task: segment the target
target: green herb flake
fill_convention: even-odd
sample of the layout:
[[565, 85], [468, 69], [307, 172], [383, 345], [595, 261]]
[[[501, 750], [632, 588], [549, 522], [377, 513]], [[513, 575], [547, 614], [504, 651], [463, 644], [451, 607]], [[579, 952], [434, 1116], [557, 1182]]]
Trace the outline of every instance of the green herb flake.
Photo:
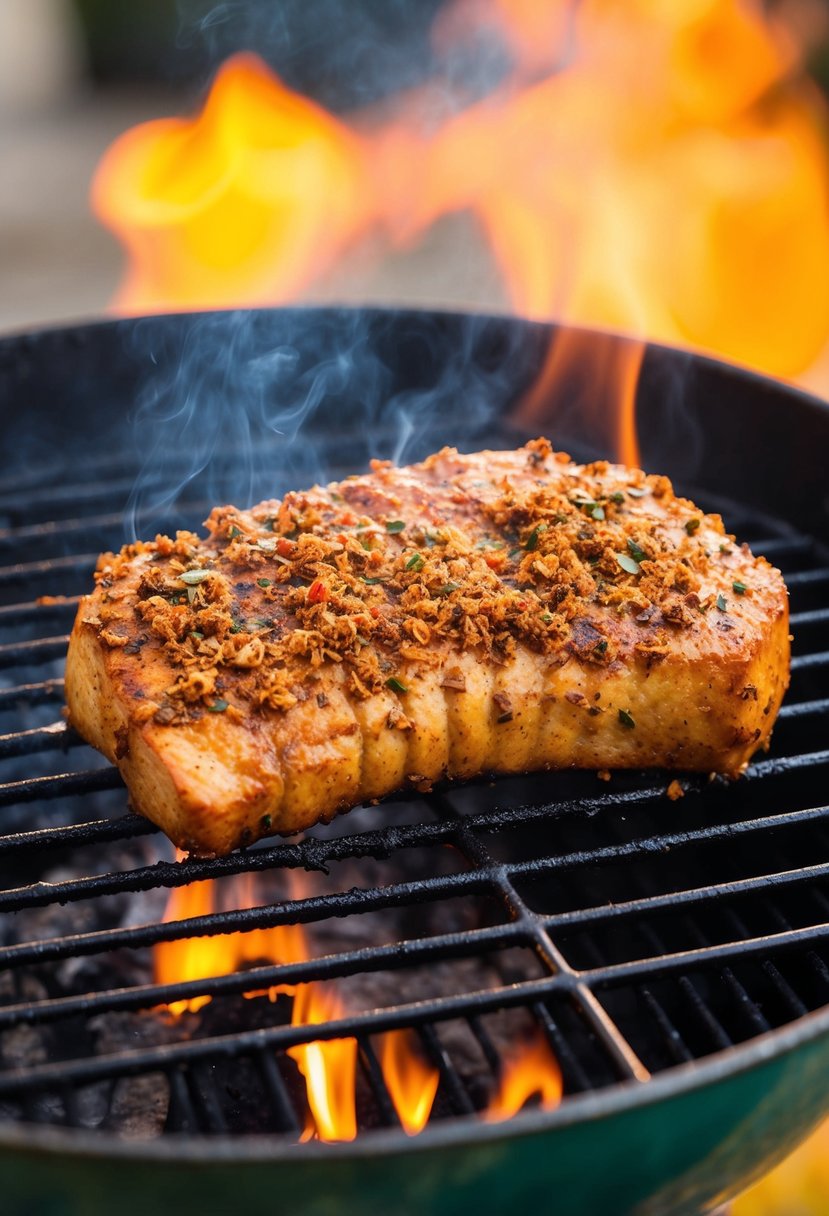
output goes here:
[[541, 613], [541, 621], [545, 624], [551, 623], [553, 619], [552, 615], [548, 612]]
[[684, 527], [688, 536], [693, 536], [698, 530], [701, 523], [700, 519], [695, 517], [686, 521]]
[[623, 504], [625, 500], [625, 495], [622, 491], [617, 491], [610, 495], [610, 501], [618, 505]]
[[628, 729], [632, 729], [636, 726], [635, 721], [629, 711], [623, 709], [619, 709], [618, 714], [618, 719], [621, 725]]
[[387, 580], [383, 577], [379, 576], [375, 576], [373, 577], [364, 577], [363, 582], [367, 585], [372, 585], [381, 584]]
[[406, 525], [404, 520], [393, 520], [391, 521], [387, 521], [385, 526], [387, 533], [393, 534], [402, 532]]
[[409, 558], [405, 564], [405, 570], [412, 570], [416, 572], [422, 570], [425, 564], [424, 559], [420, 553], [416, 552]]
[[426, 546], [431, 548], [440, 543], [442, 543], [440, 535], [426, 530], [424, 538]]
[[241, 530], [233, 524], [228, 531], [228, 538], [232, 540], [238, 538], [241, 534]]
[[608, 641], [605, 639], [600, 640], [594, 648], [595, 652], [599, 654], [603, 654], [607, 651], [608, 647]]
[[189, 636], [196, 640], [203, 640], [204, 636], [202, 632], [193, 630], [195, 631], [190, 631]]
[[223, 712], [228, 708], [229, 702], [223, 699], [219, 699], [211, 705], [207, 706], [208, 712], [217, 713]]
[[645, 551], [639, 546], [635, 540], [628, 538], [627, 543], [628, 550], [632, 558], [638, 563], [640, 563], [648, 559]]
[[725, 612], [727, 608], [727, 602], [725, 596], [721, 593], [717, 595], [716, 602], [716, 606], [720, 611]]
[[616, 554], [616, 558], [619, 566], [629, 574], [636, 575], [640, 574], [640, 567], [637, 561], [632, 557], [627, 554]]
[[730, 546], [726, 543], [721, 543], [719, 546], [719, 552], [725, 554], [730, 552]]
[[213, 572], [211, 569], [197, 569], [186, 571], [179, 575], [179, 579], [187, 585], [193, 587], [206, 580]]
[[271, 584], [271, 580], [267, 578], [261, 578], [257, 580], [258, 586], [262, 588], [268, 588]]
[[439, 594], [443, 595], [447, 595], [455, 591], [460, 590], [460, 585], [450, 582], [443, 585], [439, 590]]
[[522, 551], [520, 548], [513, 548], [508, 555], [510, 560], [514, 560], [522, 555]]
[[747, 585], [742, 582], [738, 580], [733, 582], [732, 585], [733, 591], [738, 595], [744, 595], [747, 589]]
[[395, 677], [391, 677], [386, 680], [386, 686], [399, 694], [404, 694], [408, 692], [408, 687]]
[[260, 823], [262, 828], [266, 830], [270, 828], [272, 823], [272, 817], [268, 814], [266, 814], [261, 817]]
[[242, 622], [234, 621], [229, 630], [229, 634], [236, 634], [243, 631], [243, 627]]
[[530, 534], [524, 546], [527, 551], [535, 551], [538, 546], [539, 536], [547, 531], [548, 524], [542, 522], [537, 525]]
[[585, 509], [588, 515], [595, 520], [602, 521], [606, 518], [604, 509], [599, 503], [593, 503], [591, 504], [585, 504]]

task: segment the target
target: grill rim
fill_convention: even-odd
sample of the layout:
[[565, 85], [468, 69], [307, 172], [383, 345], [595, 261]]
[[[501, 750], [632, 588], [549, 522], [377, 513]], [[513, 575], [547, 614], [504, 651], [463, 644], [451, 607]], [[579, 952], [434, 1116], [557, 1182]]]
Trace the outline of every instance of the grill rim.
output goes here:
[[[362, 1133], [353, 1142], [307, 1143], [301, 1151], [304, 1161], [373, 1158], [470, 1145], [475, 1146], [544, 1132], [651, 1105], [740, 1076], [763, 1064], [787, 1056], [829, 1035], [829, 1007], [825, 1006], [782, 1026], [688, 1063], [674, 1065], [642, 1081], [621, 1079], [601, 1090], [569, 1095], [566, 1101], [551, 1111], [523, 1111], [498, 1124], [459, 1116], [432, 1122], [415, 1138], [398, 1129], [379, 1129]], [[180, 1134], [144, 1143], [127, 1141], [112, 1133], [25, 1123], [0, 1124], [0, 1152], [7, 1149], [28, 1155], [40, 1151], [67, 1153], [90, 1160], [147, 1162], [184, 1161], [192, 1164], [295, 1161], [297, 1145], [280, 1137]], [[321, 307], [312, 304], [284, 309], [257, 309], [256, 313], [292, 313], [301, 317], [406, 317], [455, 322], [465, 319], [514, 325], [551, 336], [558, 326], [502, 314], [470, 313], [458, 310]], [[796, 408], [816, 412], [824, 421], [829, 414], [829, 403], [798, 387], [760, 374], [751, 369], [712, 358], [690, 349], [684, 350], [649, 342], [646, 350], [669, 359], [679, 357], [695, 368], [706, 367], [762, 390], [783, 393]], [[140, 318], [94, 320], [14, 331], [0, 335], [0, 374], [5, 356], [21, 343], [47, 338], [74, 343], [86, 332], [114, 331]], [[625, 340], [625, 336], [608, 330], [575, 329], [586, 336]], [[182, 322], [182, 313], [167, 313], [139, 319]], [[826, 536], [810, 530], [816, 546], [826, 547]], [[192, 320], [212, 314], [187, 313]]]

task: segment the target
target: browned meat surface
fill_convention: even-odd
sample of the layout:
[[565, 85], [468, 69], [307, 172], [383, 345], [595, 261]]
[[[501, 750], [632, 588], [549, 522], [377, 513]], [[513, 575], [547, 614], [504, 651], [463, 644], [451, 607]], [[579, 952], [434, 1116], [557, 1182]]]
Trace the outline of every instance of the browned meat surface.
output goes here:
[[461, 455], [449, 448], [408, 469], [376, 463], [371, 473], [243, 510], [218, 508], [210, 515], [206, 540], [191, 533], [131, 545], [99, 559], [95, 590], [81, 602], [70, 644], [65, 685], [72, 724], [122, 770], [134, 807], [157, 823], [181, 848], [218, 855], [269, 832], [293, 832], [409, 783], [547, 768], [660, 766], [737, 775], [768, 738], [789, 677], [788, 596], [780, 573], [725, 534], [721, 521], [674, 495], [668, 479], [601, 462], [579, 467], [540, 439], [517, 451]]

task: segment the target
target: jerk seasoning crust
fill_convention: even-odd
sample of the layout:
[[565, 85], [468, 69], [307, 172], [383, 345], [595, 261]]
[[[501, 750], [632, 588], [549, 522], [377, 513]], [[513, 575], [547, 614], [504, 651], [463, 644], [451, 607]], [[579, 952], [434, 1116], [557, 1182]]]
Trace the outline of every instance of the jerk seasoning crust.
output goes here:
[[184, 850], [218, 856], [270, 832], [292, 833], [408, 784], [424, 788], [439, 778], [571, 767], [618, 768], [654, 766], [737, 775], [769, 737], [789, 676], [788, 596], [780, 573], [725, 533], [722, 522], [674, 494], [669, 479], [602, 462], [579, 467], [541, 438], [516, 451], [463, 454], [448, 448], [407, 469], [375, 461], [370, 473], [242, 510], [217, 507], [208, 518], [206, 539], [189, 532], [134, 544], [99, 558], [94, 592], [82, 600], [70, 640], [65, 683], [71, 723], [119, 767], [134, 805]]

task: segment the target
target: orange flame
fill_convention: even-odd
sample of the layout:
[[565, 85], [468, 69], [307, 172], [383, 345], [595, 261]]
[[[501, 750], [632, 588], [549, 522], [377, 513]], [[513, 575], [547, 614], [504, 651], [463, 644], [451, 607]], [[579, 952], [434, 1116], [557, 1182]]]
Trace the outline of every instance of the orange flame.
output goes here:
[[[212, 978], [242, 970], [246, 965], [266, 962], [295, 963], [310, 959], [306, 934], [300, 924], [158, 943], [154, 951], [155, 979], [162, 984]], [[356, 1136], [356, 1089], [357, 1043], [352, 1037], [297, 1045], [287, 1050], [304, 1078], [311, 1117], [304, 1138], [315, 1136], [324, 1141], [351, 1140]], [[411, 1135], [422, 1129], [429, 1117], [440, 1074], [428, 1066], [418, 1052], [416, 1038], [403, 1030], [382, 1036], [381, 1065], [392, 1100], [406, 1131]], [[315, 1025], [342, 1017], [346, 1011], [334, 984], [318, 982], [274, 987], [267, 991], [273, 1001], [280, 992], [293, 996], [291, 1025]], [[165, 923], [220, 911], [219, 884], [207, 880], [171, 890], [164, 918]], [[255, 907], [252, 876], [246, 875], [230, 884], [231, 906], [241, 908]], [[208, 994], [173, 1002], [167, 1008], [174, 1017], [200, 1010], [212, 999]], [[293, 875], [292, 898], [303, 897], [301, 877]], [[245, 997], [263, 996], [262, 991], [249, 991]]]
[[489, 1104], [485, 1116], [488, 1121], [497, 1121], [509, 1118], [523, 1108], [530, 1099], [537, 1098], [542, 1109], [551, 1109], [560, 1103], [563, 1088], [560, 1068], [544, 1035], [539, 1031], [504, 1067], [498, 1091]]
[[360, 132], [283, 86], [253, 54], [237, 55], [221, 67], [202, 112], [194, 118], [151, 122], [127, 132], [108, 150], [93, 181], [94, 210], [125, 244], [131, 264], [115, 305], [122, 311], [278, 302], [294, 298], [326, 274], [349, 248], [366, 251], [366, 237], [406, 246], [451, 210], [471, 212], [487, 235], [515, 307], [522, 312], [712, 351], [773, 374], [795, 376], [816, 360], [829, 338], [829, 178], [824, 131], [826, 108], [799, 68], [799, 52], [791, 32], [765, 15], [761, 0], [582, 0], [577, 6], [563, 0], [456, 0], [440, 13], [434, 40], [443, 47], [483, 25], [499, 31], [515, 67], [494, 92], [441, 122], [418, 121], [418, 95], [407, 95], [408, 109], [394, 117], [362, 116]]
[[131, 267], [114, 303], [123, 312], [283, 302], [292, 298], [357, 237], [372, 217], [361, 195], [364, 174], [362, 141], [322, 109], [284, 87], [254, 54], [239, 54], [220, 69], [202, 112], [193, 120], [171, 119], [146, 123], [127, 132], [109, 150], [93, 181], [92, 204], [97, 216], [125, 243]]
[[439, 1071], [425, 1061], [419, 1051], [416, 1036], [409, 1030], [390, 1031], [382, 1036], [381, 1066], [388, 1090], [402, 1126], [408, 1135], [414, 1135], [421, 1131], [429, 1119], [439, 1082]]

